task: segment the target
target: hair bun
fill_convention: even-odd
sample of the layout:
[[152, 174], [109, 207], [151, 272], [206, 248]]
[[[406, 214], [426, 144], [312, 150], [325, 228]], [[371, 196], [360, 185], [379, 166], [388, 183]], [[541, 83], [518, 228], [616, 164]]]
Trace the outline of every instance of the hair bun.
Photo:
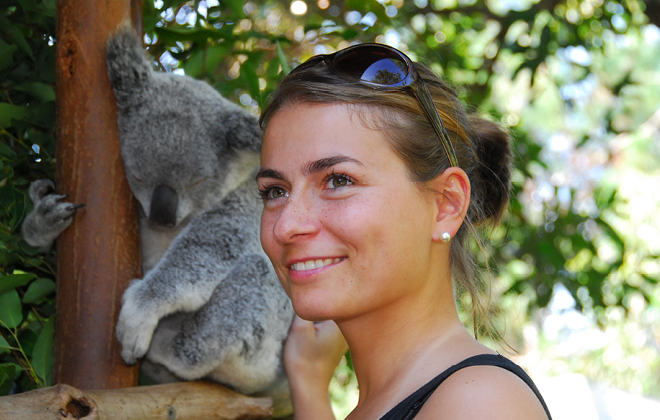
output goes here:
[[496, 223], [500, 220], [508, 204], [510, 196], [512, 154], [510, 144], [510, 136], [500, 125], [477, 116], [470, 116], [471, 139], [476, 158], [474, 173], [477, 185], [473, 185], [474, 190], [473, 197], [477, 202], [479, 210], [473, 217], [473, 222], [479, 224], [489, 221]]

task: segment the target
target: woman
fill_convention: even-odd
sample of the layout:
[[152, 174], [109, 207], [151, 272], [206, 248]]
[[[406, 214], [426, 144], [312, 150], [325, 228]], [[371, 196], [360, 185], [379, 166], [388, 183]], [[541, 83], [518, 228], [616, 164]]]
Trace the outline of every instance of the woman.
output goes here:
[[349, 345], [360, 389], [359, 403], [348, 419], [548, 419], [550, 415], [531, 381], [519, 368], [475, 340], [461, 324], [454, 299], [454, 287], [471, 293], [477, 323], [487, 308], [481, 304], [480, 286], [465, 244], [468, 234], [478, 226], [499, 221], [509, 198], [510, 153], [507, 134], [494, 123], [466, 114], [454, 91], [424, 66], [412, 63], [402, 52], [383, 45], [363, 44], [330, 55], [313, 57], [285, 78], [260, 119], [264, 133], [261, 168], [257, 177], [264, 204], [261, 232], [262, 244], [301, 319], [294, 321], [284, 354], [297, 419], [332, 419], [326, 388], [344, 346], [333, 324], [321, 321], [334, 320]]

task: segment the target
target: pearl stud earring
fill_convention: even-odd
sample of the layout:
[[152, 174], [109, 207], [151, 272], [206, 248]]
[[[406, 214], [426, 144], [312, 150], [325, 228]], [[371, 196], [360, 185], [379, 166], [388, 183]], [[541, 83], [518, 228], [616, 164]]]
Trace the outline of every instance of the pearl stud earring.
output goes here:
[[451, 239], [451, 234], [447, 232], [443, 232], [441, 236], [441, 240], [444, 242], [449, 242]]

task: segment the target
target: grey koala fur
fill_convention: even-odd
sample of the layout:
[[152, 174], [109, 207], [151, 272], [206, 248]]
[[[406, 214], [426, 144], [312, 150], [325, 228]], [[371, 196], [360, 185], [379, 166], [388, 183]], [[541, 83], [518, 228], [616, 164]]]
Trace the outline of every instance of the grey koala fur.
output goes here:
[[129, 365], [144, 356], [142, 371], [157, 383], [205, 378], [230, 386], [243, 394], [274, 396], [276, 417], [291, 414], [290, 397], [282, 363], [282, 350], [293, 316], [293, 309], [260, 245], [259, 233], [262, 204], [258, 196], [255, 175], [258, 168], [261, 133], [255, 117], [223, 97], [208, 84], [188, 77], [155, 72], [137, 36], [129, 26], [122, 26], [108, 41], [106, 54], [108, 73], [117, 99], [121, 152], [129, 185], [141, 208], [140, 229], [144, 278], [133, 281], [124, 294], [116, 332], [122, 347], [122, 356]]
[[[125, 294], [117, 328], [117, 336], [123, 346], [122, 356], [129, 364], [146, 354], [146, 372], [159, 381], [172, 379], [171, 374], [185, 380], [207, 378], [230, 386], [243, 393], [276, 396], [289, 393], [281, 361], [281, 352], [293, 315], [292, 307], [260, 245], [259, 230], [262, 203], [258, 198], [255, 174], [258, 167], [261, 133], [255, 117], [224, 98], [208, 84], [191, 78], [153, 71], [139, 40], [130, 28], [123, 27], [107, 42], [107, 70], [119, 105], [118, 121], [122, 156], [129, 184], [142, 209], [141, 230], [144, 278], [131, 283]], [[285, 414], [291, 411], [286, 402], [278, 401], [278, 413]]]

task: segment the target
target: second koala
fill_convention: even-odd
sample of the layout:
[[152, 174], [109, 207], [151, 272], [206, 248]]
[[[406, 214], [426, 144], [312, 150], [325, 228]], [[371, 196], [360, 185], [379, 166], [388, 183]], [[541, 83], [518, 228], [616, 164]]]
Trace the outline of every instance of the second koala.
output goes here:
[[276, 398], [276, 414], [289, 415], [288, 388], [281, 360], [282, 349], [293, 315], [292, 307], [260, 245], [259, 222], [262, 205], [254, 178], [259, 162], [260, 132], [256, 119], [243, 109], [227, 100], [206, 83], [183, 76], [154, 72], [137, 36], [128, 27], [122, 28], [110, 39], [107, 49], [108, 71], [118, 104], [121, 151], [129, 184], [141, 207], [141, 236], [144, 279], [133, 281], [125, 293], [116, 334], [123, 346], [122, 356], [129, 364], [144, 356], [143, 371], [157, 382], [206, 378], [228, 385], [245, 394], [270, 395]]

